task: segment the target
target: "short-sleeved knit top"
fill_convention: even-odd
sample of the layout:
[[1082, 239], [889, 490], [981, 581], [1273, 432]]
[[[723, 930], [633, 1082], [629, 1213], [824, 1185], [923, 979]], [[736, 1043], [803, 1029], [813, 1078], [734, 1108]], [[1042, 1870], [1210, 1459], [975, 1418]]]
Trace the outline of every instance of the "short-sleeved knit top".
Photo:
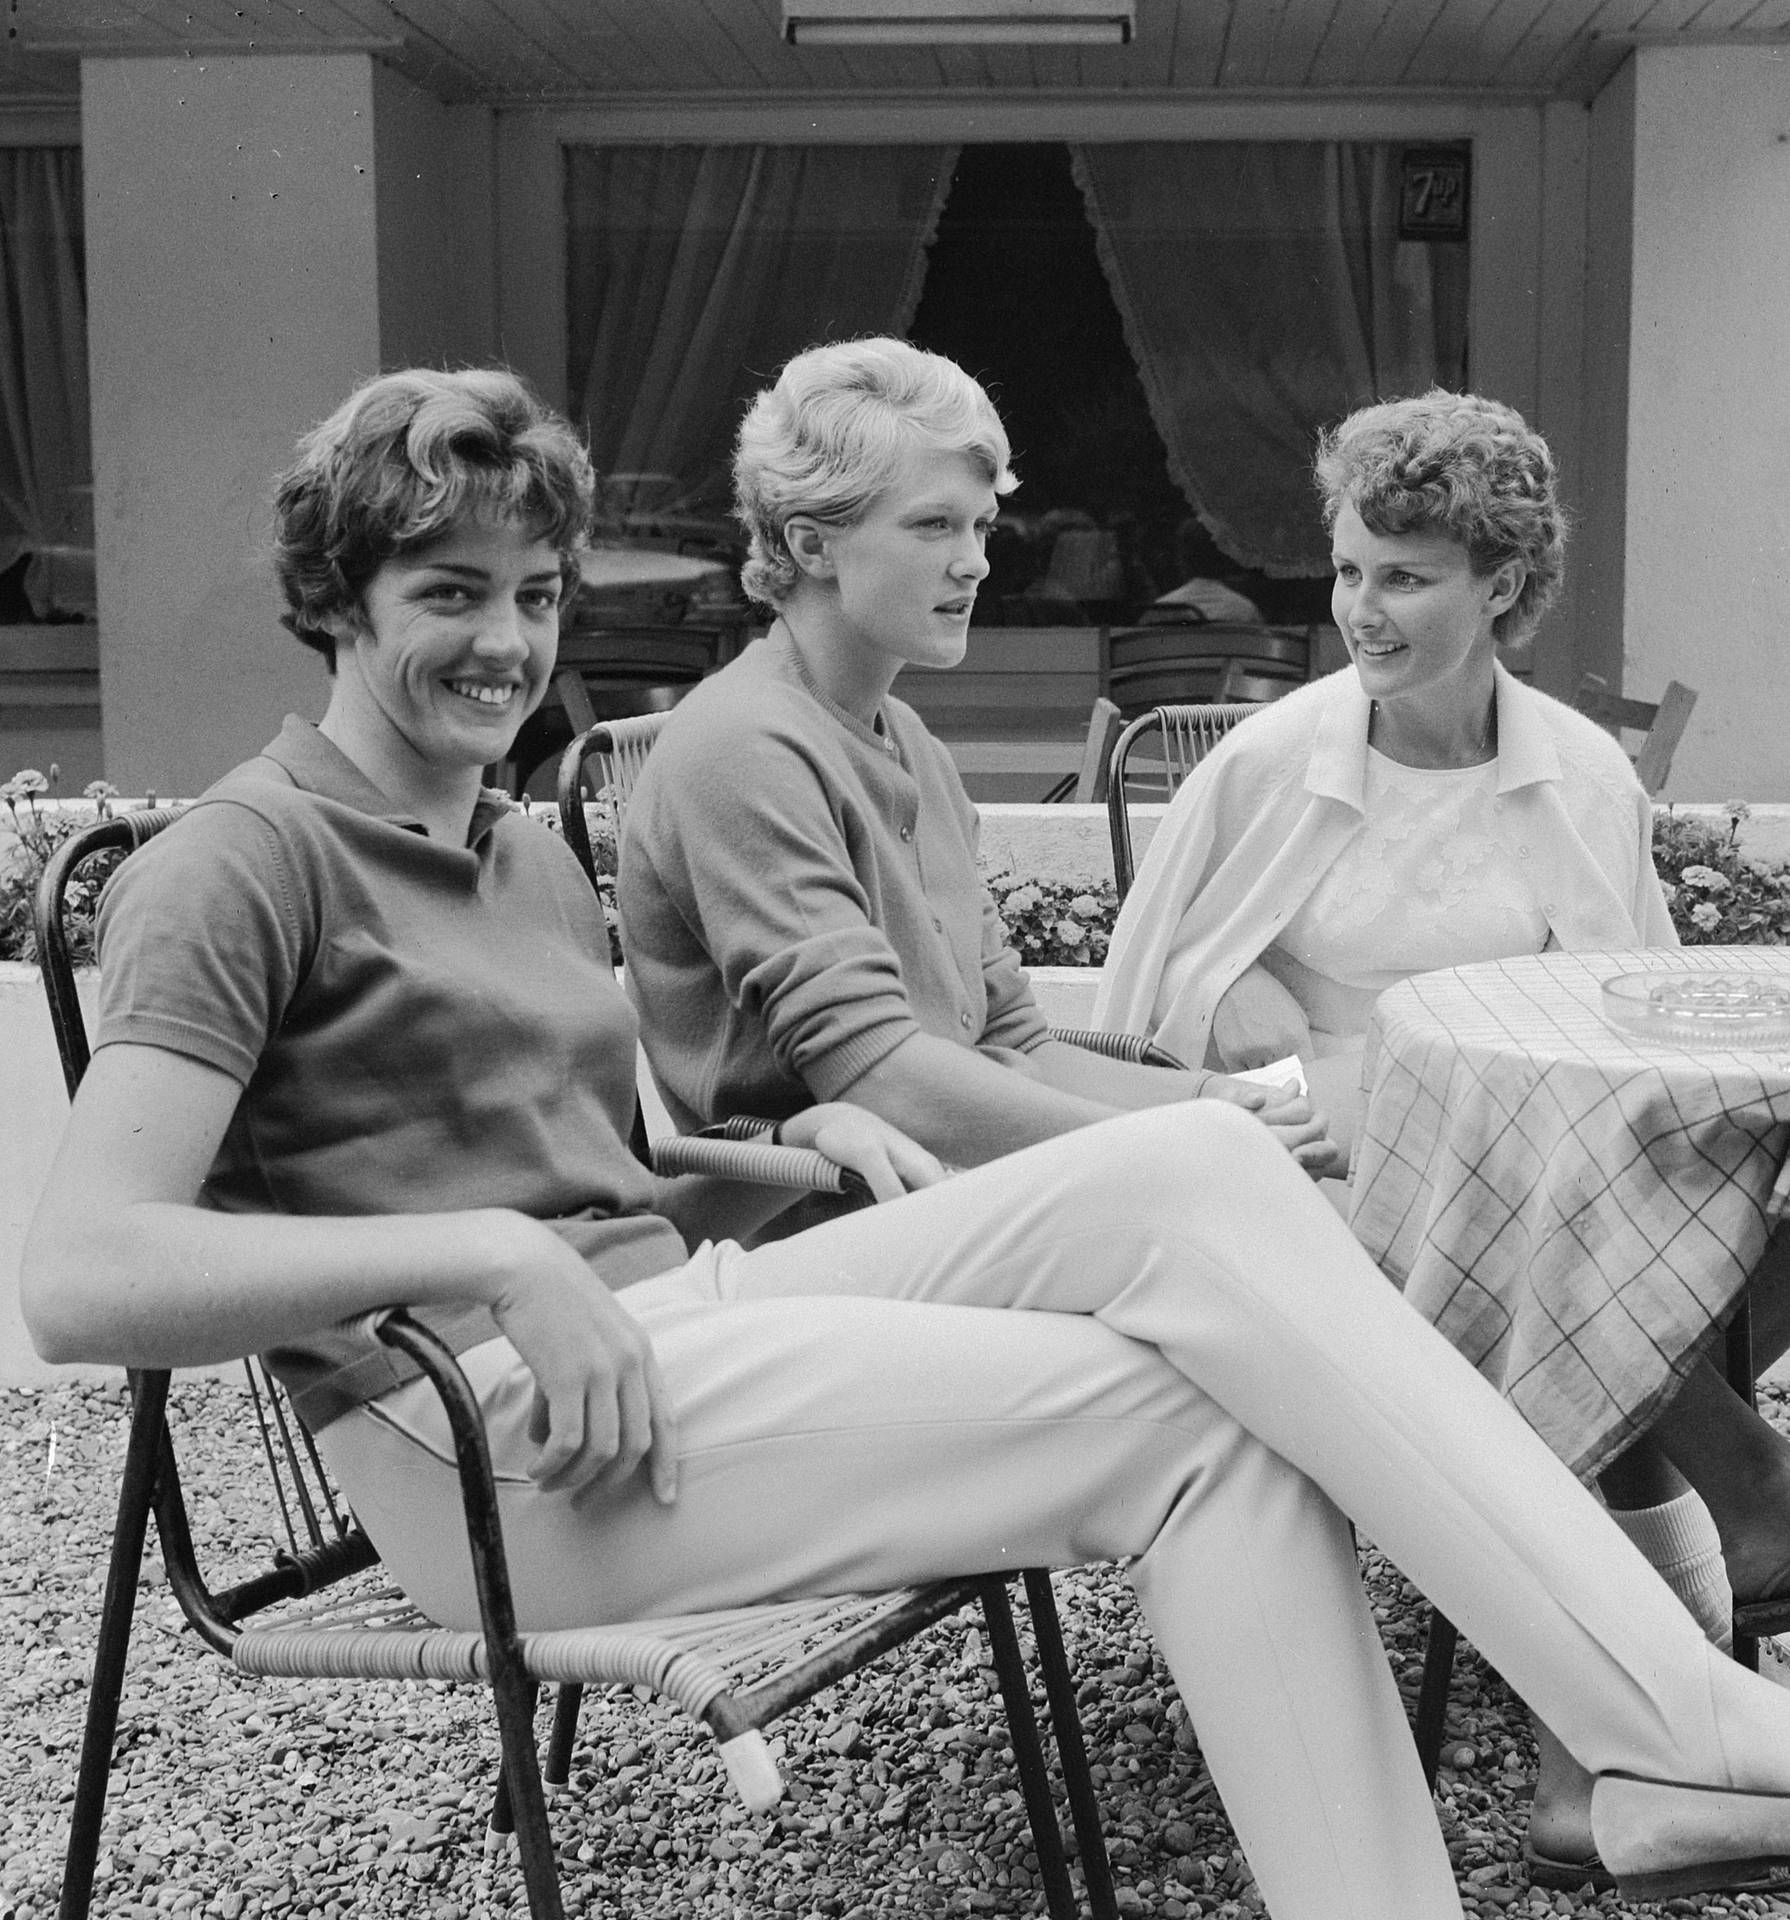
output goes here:
[[[675, 1228], [652, 1212], [653, 1178], [629, 1151], [637, 1022], [608, 965], [605, 929], [595, 896], [563, 844], [496, 794], [481, 799], [465, 847], [433, 840], [310, 724], [292, 718], [262, 755], [231, 772], [119, 871], [101, 906], [99, 1046], [128, 1042], [165, 1047], [227, 1072], [244, 1090], [200, 1197], [219, 1210], [333, 1216], [510, 1207], [546, 1222], [580, 1250], [601, 1282], [617, 1288], [680, 1263], [688, 1254]], [[342, 1326], [269, 1356], [313, 1429], [414, 1373], [413, 1365]], [[458, 1352], [496, 1335], [487, 1310], [473, 1306], [424, 1313]]]

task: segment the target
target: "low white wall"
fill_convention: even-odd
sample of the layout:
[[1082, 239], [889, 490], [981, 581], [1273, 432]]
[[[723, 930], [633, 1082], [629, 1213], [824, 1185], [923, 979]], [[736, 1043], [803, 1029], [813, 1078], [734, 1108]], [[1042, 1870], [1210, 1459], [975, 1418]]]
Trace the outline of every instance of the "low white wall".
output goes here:
[[[1113, 869], [1107, 813], [1104, 806], [1008, 804], [981, 807], [981, 847], [985, 863], [992, 870], [1008, 869], [1024, 877], [1079, 881], [1112, 881]], [[1790, 864], [1790, 803], [1755, 805], [1740, 826], [1738, 842], [1754, 858]], [[1140, 862], [1166, 809], [1166, 805], [1133, 805], [1131, 815], [1134, 858]], [[1724, 806], [1679, 805], [1672, 809], [1681, 816], [1705, 818], [1726, 829], [1730, 816]]]

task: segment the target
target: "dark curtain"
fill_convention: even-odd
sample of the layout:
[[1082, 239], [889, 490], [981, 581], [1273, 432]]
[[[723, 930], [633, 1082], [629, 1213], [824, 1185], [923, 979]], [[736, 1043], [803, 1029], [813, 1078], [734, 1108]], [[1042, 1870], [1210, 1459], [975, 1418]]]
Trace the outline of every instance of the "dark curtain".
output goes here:
[[1465, 381], [1467, 248], [1398, 241], [1399, 148], [1383, 144], [1229, 142], [1086, 145], [1072, 149], [1076, 173], [1143, 386], [1177, 485], [1222, 548], [1243, 564], [1282, 578], [1327, 572], [1328, 551], [1309, 476], [1316, 430], [1363, 403]]
[[47, 610], [51, 563], [88, 559], [92, 545], [91, 465], [79, 148], [0, 148], [0, 570], [13, 565], [24, 552], [34, 555], [25, 588], [40, 612]]
[[598, 471], [685, 506], [714, 508], [729, 501], [732, 441], [746, 402], [794, 351], [832, 338], [904, 331], [917, 304], [926, 258], [956, 159], [954, 146], [668, 146], [568, 147], [566, 155], [569, 387], [573, 414], [586, 422]]

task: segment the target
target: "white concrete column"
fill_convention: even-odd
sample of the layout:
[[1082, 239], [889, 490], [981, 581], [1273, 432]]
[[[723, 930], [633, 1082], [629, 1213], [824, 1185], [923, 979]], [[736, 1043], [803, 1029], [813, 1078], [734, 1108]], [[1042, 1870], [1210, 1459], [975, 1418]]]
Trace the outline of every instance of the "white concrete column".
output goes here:
[[493, 336], [490, 115], [479, 109], [448, 109], [359, 54], [89, 59], [83, 66], [83, 129], [106, 776], [128, 791], [191, 794], [271, 738], [286, 711], [320, 714], [328, 685], [318, 658], [282, 633], [266, 548], [268, 486], [301, 432], [382, 365], [484, 359]]
[[[1627, 362], [1619, 396], [1606, 370], [1594, 435], [1602, 460], [1591, 484], [1607, 485], [1597, 537], [1599, 619], [1607, 646], [1619, 604], [1621, 678], [1630, 696], [1654, 699], [1672, 677], [1697, 687], [1700, 699], [1667, 790], [1677, 800], [1790, 799], [1790, 758], [1783, 749], [1783, 715], [1790, 710], [1790, 218], [1790, 53], [1774, 47], [1641, 48], [1594, 109], [1591, 251], [1605, 266], [1588, 302], [1588, 376], [1601, 353]], [[1610, 543], [1620, 511], [1620, 592]], [[1625, 252], [1627, 312], [1618, 310]]]
[[102, 687], [107, 777], [127, 789], [190, 794], [268, 740], [287, 710], [321, 713], [326, 683], [314, 655], [281, 635], [264, 549], [268, 484], [301, 430], [379, 365], [371, 60], [364, 53], [323, 57], [98, 59], [83, 63], [83, 118]]

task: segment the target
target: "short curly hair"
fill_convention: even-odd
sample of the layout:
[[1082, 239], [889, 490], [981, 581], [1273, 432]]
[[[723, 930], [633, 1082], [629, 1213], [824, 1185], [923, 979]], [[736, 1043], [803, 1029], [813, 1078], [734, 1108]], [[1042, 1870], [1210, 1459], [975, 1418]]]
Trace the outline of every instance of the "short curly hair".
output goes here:
[[865, 338], [815, 347], [793, 357], [751, 405], [740, 427], [734, 461], [735, 512], [750, 541], [741, 583], [752, 600], [775, 610], [795, 586], [799, 572], [784, 536], [789, 520], [799, 514], [833, 526], [850, 526], [860, 519], [916, 445], [966, 453], [983, 465], [998, 494], [1018, 484], [1009, 469], [1010, 443], [994, 407], [980, 383], [952, 361], [893, 338]]
[[1343, 505], [1351, 505], [1367, 529], [1382, 535], [1438, 531], [1464, 545], [1475, 573], [1485, 577], [1513, 558], [1524, 563], [1525, 581], [1517, 599], [1494, 623], [1495, 638], [1507, 642], [1529, 635], [1557, 594], [1563, 573], [1567, 518], [1558, 498], [1555, 463], [1545, 442], [1515, 410], [1493, 399], [1436, 388], [1418, 397], [1398, 399], [1360, 409], [1321, 436], [1314, 469], [1327, 528], [1332, 528]]
[[468, 517], [522, 524], [557, 550], [568, 593], [574, 585], [593, 510], [595, 483], [590, 461], [572, 426], [540, 401], [520, 378], [504, 369], [411, 369], [370, 378], [298, 444], [295, 462], [275, 483], [274, 565], [288, 608], [281, 623], [335, 666], [336, 627], [361, 613], [363, 592], [386, 560], [430, 546]]

